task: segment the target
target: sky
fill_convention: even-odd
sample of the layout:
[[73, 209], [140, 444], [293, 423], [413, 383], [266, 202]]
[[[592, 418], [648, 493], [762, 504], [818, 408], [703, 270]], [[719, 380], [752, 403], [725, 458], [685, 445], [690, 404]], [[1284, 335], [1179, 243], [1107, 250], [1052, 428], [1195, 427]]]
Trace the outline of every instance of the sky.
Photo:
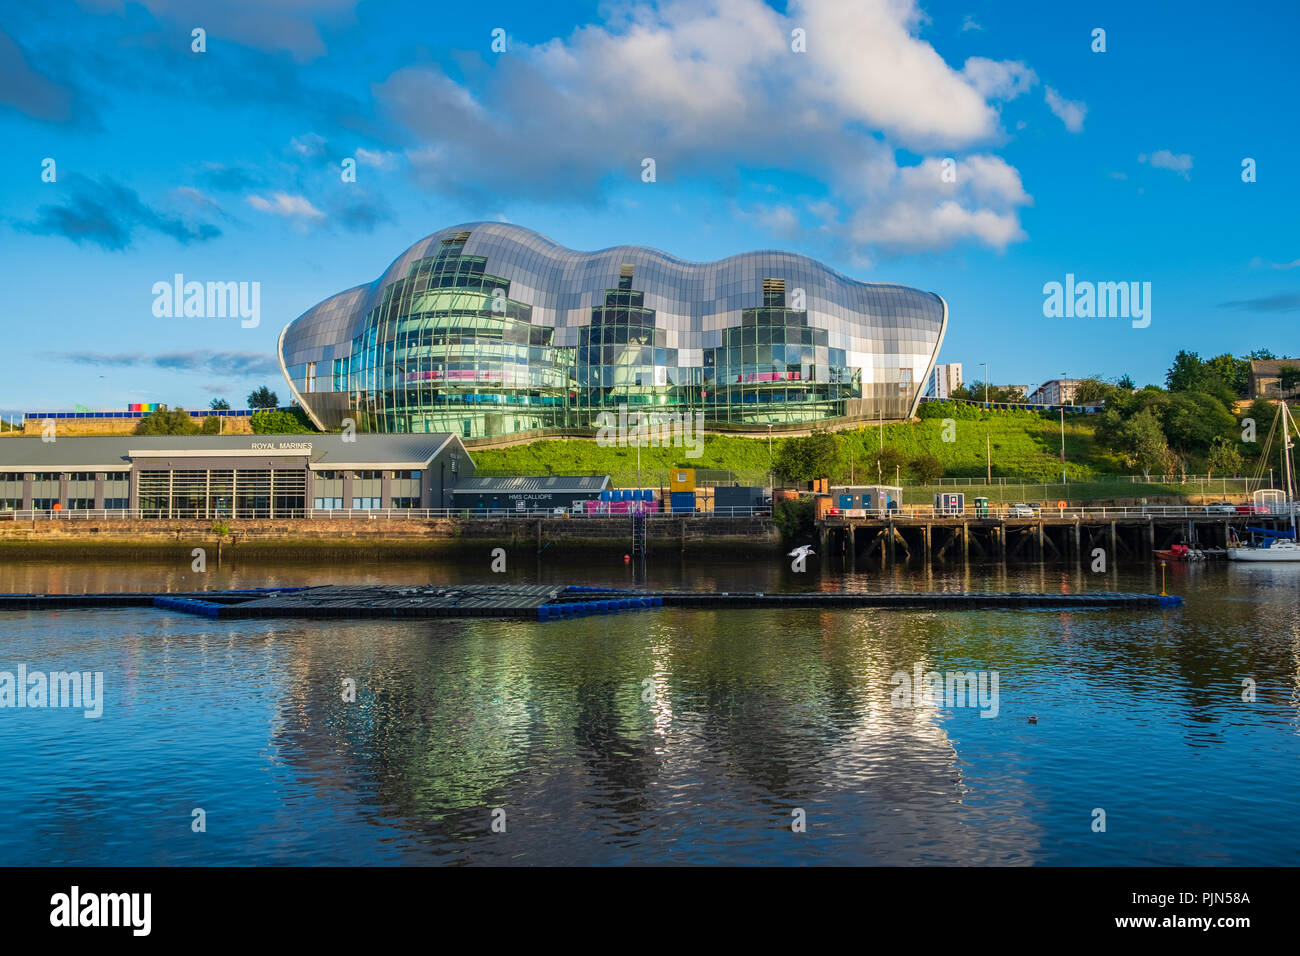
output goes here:
[[[938, 361], [963, 363], [966, 376], [1019, 385], [1094, 374], [1160, 384], [1176, 351], [1296, 354], [1300, 258], [1294, 40], [1300, 6], [1289, 2], [1044, 4], [1036, 1], [698, 0], [682, 3], [399, 3], [374, 0], [18, 0], [0, 8], [0, 239], [5, 308], [0, 315], [0, 415], [155, 401], [199, 409], [219, 395], [236, 407], [261, 383], [289, 398], [274, 355], [280, 329], [325, 297], [376, 278], [408, 245], [447, 225], [483, 220], [513, 221], [580, 251], [635, 243], [701, 262], [761, 248], [802, 251], [859, 280], [903, 283], [944, 296], [951, 319]], [[180, 273], [187, 281], [260, 283], [259, 321], [156, 315], [154, 286]], [[1077, 282], [1150, 282], [1149, 319], [1045, 315], [1045, 284]]]

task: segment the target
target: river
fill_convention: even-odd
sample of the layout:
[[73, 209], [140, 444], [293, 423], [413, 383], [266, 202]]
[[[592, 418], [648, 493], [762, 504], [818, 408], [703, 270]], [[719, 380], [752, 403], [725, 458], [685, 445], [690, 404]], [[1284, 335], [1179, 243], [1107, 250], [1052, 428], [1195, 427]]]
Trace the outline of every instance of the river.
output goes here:
[[[556, 622], [215, 621], [155, 609], [0, 613], [0, 670], [103, 672], [102, 717], [71, 708], [0, 708], [0, 864], [163, 865], [196, 864], [1176, 864], [1291, 865], [1300, 855], [1292, 801], [1300, 780], [1300, 566], [1171, 566], [1167, 587], [1187, 600], [1179, 611], [658, 610]], [[71, 592], [338, 583], [555, 582], [774, 591], [808, 589], [1159, 590], [1159, 572], [1145, 566], [1099, 574], [1053, 565], [845, 574], [816, 566], [801, 574], [766, 556], [723, 561], [654, 556], [645, 571], [615, 559], [567, 560], [549, 554], [493, 575], [487, 552], [479, 562], [224, 566], [199, 574], [181, 562], [0, 562], [0, 591]], [[996, 673], [996, 707], [916, 695], [899, 707], [899, 674]]]

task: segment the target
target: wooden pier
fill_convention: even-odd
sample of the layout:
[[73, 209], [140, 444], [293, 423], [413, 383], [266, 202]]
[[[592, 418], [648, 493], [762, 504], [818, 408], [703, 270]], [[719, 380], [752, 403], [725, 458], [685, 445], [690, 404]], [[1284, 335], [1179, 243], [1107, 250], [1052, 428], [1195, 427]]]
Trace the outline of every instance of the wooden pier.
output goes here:
[[1110, 569], [1124, 563], [1149, 564], [1156, 550], [1181, 542], [1199, 542], [1203, 548], [1227, 547], [1231, 530], [1242, 535], [1247, 525], [1275, 524], [1279, 519], [1261, 515], [1204, 513], [1190, 508], [1175, 514], [1106, 514], [1079, 510], [1045, 511], [1032, 517], [898, 514], [865, 517], [827, 516], [816, 521], [821, 555], [842, 558], [847, 565], [885, 566], [900, 561], [924, 566], [976, 562], [1072, 561], [1076, 563], [1091, 562], [1100, 548]]
[[512, 618], [551, 620], [566, 616], [613, 613], [667, 607], [728, 609], [735, 608], [872, 608], [901, 610], [1167, 608], [1181, 606], [1181, 597], [1115, 592], [1034, 593], [965, 592], [918, 592], [888, 593], [824, 591], [774, 593], [661, 591], [554, 585], [489, 585], [409, 586], [367, 585], [167, 593], [54, 595], [0, 594], [0, 611], [55, 610], [134, 607], [150, 607], [222, 619], [274, 618], [355, 619]]

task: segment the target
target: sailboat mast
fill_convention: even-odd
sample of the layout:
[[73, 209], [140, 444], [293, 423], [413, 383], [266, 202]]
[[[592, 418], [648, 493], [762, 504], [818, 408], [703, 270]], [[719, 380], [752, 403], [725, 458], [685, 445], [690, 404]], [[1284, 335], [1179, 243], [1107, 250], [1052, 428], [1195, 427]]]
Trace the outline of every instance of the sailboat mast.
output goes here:
[[1281, 406], [1283, 430], [1282, 451], [1284, 472], [1286, 477], [1286, 498], [1290, 514], [1293, 534], [1296, 529], [1296, 519], [1293, 480], [1290, 449], [1291, 445], [1289, 409], [1285, 401], [1281, 401]]

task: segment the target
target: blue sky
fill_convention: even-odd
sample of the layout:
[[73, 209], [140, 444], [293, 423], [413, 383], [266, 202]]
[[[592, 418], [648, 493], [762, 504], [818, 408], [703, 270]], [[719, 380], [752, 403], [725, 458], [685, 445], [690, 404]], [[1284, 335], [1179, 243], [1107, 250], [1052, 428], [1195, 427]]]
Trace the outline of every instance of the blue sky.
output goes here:
[[[237, 406], [262, 382], [288, 397], [273, 356], [280, 328], [327, 295], [374, 278], [410, 243], [446, 225], [481, 219], [508, 219], [579, 250], [636, 242], [700, 261], [765, 247], [804, 251], [859, 279], [904, 283], [943, 294], [952, 319], [939, 361], [962, 361], [970, 379], [989, 361], [994, 381], [1033, 385], [1066, 372], [1160, 382], [1176, 350], [1293, 353], [1300, 292], [1294, 42], [1300, 15], [1291, 3], [1169, 4], [808, 0], [789, 2], [407, 4], [345, 0], [54, 0], [8, 4], [0, 13], [0, 239], [5, 267], [0, 411], [8, 413], [159, 401], [197, 409], [219, 394]], [[244, 329], [238, 320], [156, 318], [151, 287], [178, 272], [189, 280], [260, 282], [261, 324]], [[1137, 330], [1124, 318], [1044, 318], [1044, 283], [1077, 280], [1151, 282], [1151, 325]], [[206, 30], [206, 52], [191, 51], [193, 28]], [[357, 160], [356, 183], [340, 176], [343, 159]], [[643, 158], [655, 159], [656, 182], [642, 182]], [[1256, 182], [1242, 182], [1243, 159], [1256, 160]], [[55, 182], [41, 180], [45, 159], [55, 160]], [[792, 50], [792, 30], [803, 30], [805, 53]], [[505, 31], [506, 51], [492, 51], [495, 29]], [[1105, 52], [1093, 52], [1096, 28], [1105, 29]]]

